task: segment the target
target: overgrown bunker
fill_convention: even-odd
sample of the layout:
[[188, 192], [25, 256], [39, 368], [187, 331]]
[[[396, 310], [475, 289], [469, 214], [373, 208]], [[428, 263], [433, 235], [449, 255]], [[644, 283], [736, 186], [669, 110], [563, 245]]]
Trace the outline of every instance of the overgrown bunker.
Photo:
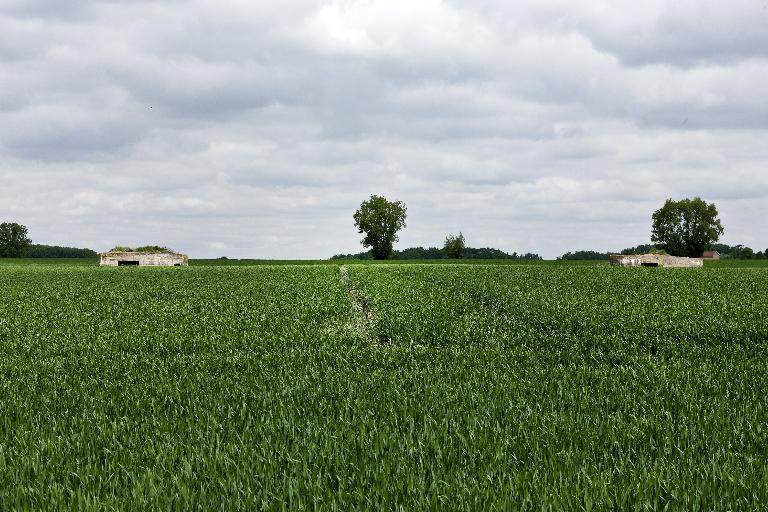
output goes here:
[[111, 251], [100, 254], [100, 266], [150, 266], [154, 267], [161, 266], [168, 266], [175, 267], [188, 266], [188, 258], [186, 255], [173, 252], [160, 252]]

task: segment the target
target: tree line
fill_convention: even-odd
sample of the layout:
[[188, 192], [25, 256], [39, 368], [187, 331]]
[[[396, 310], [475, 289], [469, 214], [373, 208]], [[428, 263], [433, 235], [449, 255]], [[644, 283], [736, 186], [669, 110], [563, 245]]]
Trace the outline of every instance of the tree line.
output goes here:
[[[583, 250], [568, 252], [557, 258], [563, 260], [607, 260], [611, 254], [621, 254], [625, 255], [638, 254], [645, 254], [661, 250], [660, 248], [652, 244], [641, 244], [635, 247], [629, 248], [614, 252], [602, 252], [590, 250]], [[708, 250], [717, 251], [722, 259], [768, 259], [768, 247], [763, 251], [755, 251], [751, 248], [740, 244], [732, 246], [725, 244], [718, 243], [710, 245]]]
[[76, 248], [72, 247], [56, 246], [37, 244], [31, 244], [21, 255], [22, 258], [97, 258], [98, 254], [93, 250], [86, 248]]
[[[416, 247], [398, 251], [393, 250], [393, 244], [399, 240], [398, 232], [406, 227], [407, 206], [401, 201], [390, 201], [381, 196], [371, 195], [368, 200], [363, 201], [352, 217], [359, 233], [365, 235], [361, 243], [368, 251], [356, 254], [345, 254], [335, 255], [330, 259], [461, 259], [508, 259], [541, 260], [540, 256], [532, 253], [518, 254], [509, 254], [498, 249], [466, 247], [464, 234], [448, 235], [441, 250], [435, 247]], [[677, 256], [700, 257], [705, 250], [717, 250], [723, 258], [761, 259], [768, 258], [768, 250], [755, 252], [752, 248], [741, 245], [731, 246], [717, 243], [724, 230], [721, 224], [716, 206], [696, 197], [677, 201], [669, 199], [652, 216], [651, 244], [642, 244], [635, 247], [622, 250], [621, 254], [634, 254], [652, 252], [661, 252]], [[26, 226], [5, 222], [0, 225], [0, 257], [72, 258], [97, 257], [96, 252], [88, 249], [31, 244]], [[608, 259], [610, 253], [586, 250], [565, 253], [557, 259], [567, 260], [594, 259]]]
[[5, 258], [97, 258], [97, 253], [91, 249], [55, 246], [39, 244], [33, 244], [28, 235], [28, 231], [27, 227], [17, 223], [9, 222], [0, 223], [0, 257]]
[[345, 254], [335, 255], [330, 259], [374, 259], [379, 260], [392, 259], [399, 260], [422, 259], [509, 259], [542, 260], [541, 256], [531, 253], [519, 254], [515, 253], [509, 254], [498, 249], [488, 248], [475, 248], [467, 247], [463, 233], [446, 236], [443, 248], [429, 247], [416, 247], [398, 251], [393, 250], [393, 243], [399, 240], [397, 233], [406, 227], [407, 208], [402, 201], [390, 201], [381, 196], [371, 195], [369, 199], [362, 202], [359, 208], [352, 217], [359, 233], [365, 235], [361, 242], [364, 247], [371, 247], [368, 251], [355, 254]]
[[[465, 247], [462, 258], [467, 259], [503, 259], [530, 260], [534, 261], [544, 259], [537, 254], [530, 253], [520, 254], [516, 252], [509, 254], [501, 250], [493, 248], [477, 248]], [[425, 247], [413, 247], [399, 251], [393, 249], [390, 259], [394, 260], [447, 259], [458, 259], [454, 256], [451, 256], [443, 249], [435, 247], [423, 248]], [[331, 260], [351, 259], [362, 260], [371, 260], [375, 259], [372, 250], [354, 254], [342, 254], [331, 256]]]
[[[622, 250], [621, 254], [640, 254], [658, 252], [675, 256], [701, 257], [706, 250], [717, 251], [723, 259], [768, 259], [768, 250], [755, 252], [752, 248], [741, 245], [730, 246], [726, 244], [717, 243], [724, 230], [719, 218], [717, 209], [714, 203], [707, 203], [698, 197], [676, 201], [668, 199], [662, 207], [652, 214], [651, 244], [642, 244], [635, 247]], [[608, 259], [610, 254], [616, 254], [589, 250], [581, 250], [566, 253], [558, 258], [564, 260]]]
[[[754, 252], [751, 248], [740, 246], [731, 247], [716, 243], [724, 232], [715, 203], [706, 202], [699, 197], [675, 201], [669, 198], [652, 216], [651, 243], [623, 250], [622, 254], [658, 252], [675, 256], [701, 257], [704, 251], [711, 249], [718, 250], [725, 256], [745, 258], [765, 258], [768, 252]], [[369, 252], [352, 255], [338, 255], [333, 258], [350, 257], [360, 259], [385, 259], [394, 258], [393, 243], [398, 241], [397, 233], [406, 226], [406, 206], [400, 201], [390, 201], [381, 196], [371, 195], [369, 199], [363, 202], [353, 216], [358, 232], [365, 235], [362, 241], [363, 246], [371, 248]], [[447, 236], [443, 248], [412, 248], [397, 254], [397, 259], [408, 259], [412, 253], [417, 258], [455, 258], [470, 257], [463, 234]], [[609, 253], [588, 250], [567, 253], [558, 258], [567, 260], [588, 259], [608, 259]], [[536, 255], [526, 254], [523, 259], [541, 259]]]

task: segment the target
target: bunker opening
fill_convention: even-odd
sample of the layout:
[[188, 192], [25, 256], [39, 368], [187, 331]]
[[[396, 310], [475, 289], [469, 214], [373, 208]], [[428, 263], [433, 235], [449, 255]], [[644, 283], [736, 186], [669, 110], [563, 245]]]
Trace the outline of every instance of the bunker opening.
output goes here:
[[659, 263], [657, 262], [643, 262], [640, 264], [644, 267], [659, 267]]
[[118, 266], [139, 266], [140, 261], [129, 261], [122, 260], [118, 261]]

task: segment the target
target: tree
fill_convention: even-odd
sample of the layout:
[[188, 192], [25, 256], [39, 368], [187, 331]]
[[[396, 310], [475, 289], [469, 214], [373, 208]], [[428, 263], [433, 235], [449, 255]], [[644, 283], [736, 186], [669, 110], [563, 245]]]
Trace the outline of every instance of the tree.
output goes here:
[[450, 235], [445, 239], [443, 250], [448, 258], [457, 259], [463, 259], [466, 246], [465, 248], [465, 239], [461, 231], [458, 236]]
[[738, 244], [732, 248], [730, 255], [732, 259], [753, 259], [755, 256], [754, 250], [748, 247]]
[[711, 244], [717, 241], [724, 231], [719, 219], [715, 203], [707, 203], [697, 196], [693, 199], [684, 199], [679, 201], [667, 200], [662, 208], [654, 212], [652, 217], [653, 223], [651, 241], [672, 255], [679, 256], [700, 257], [704, 251], [708, 249]]
[[355, 223], [359, 233], [366, 233], [362, 243], [364, 247], [371, 247], [374, 259], [381, 260], [391, 258], [394, 242], [398, 241], [397, 232], [406, 226], [406, 206], [400, 201], [389, 201], [383, 197], [375, 195], [371, 195], [369, 200], [363, 202], [353, 216]]
[[26, 248], [31, 244], [31, 240], [27, 237], [28, 231], [25, 226], [15, 223], [0, 223], [0, 257], [20, 257]]

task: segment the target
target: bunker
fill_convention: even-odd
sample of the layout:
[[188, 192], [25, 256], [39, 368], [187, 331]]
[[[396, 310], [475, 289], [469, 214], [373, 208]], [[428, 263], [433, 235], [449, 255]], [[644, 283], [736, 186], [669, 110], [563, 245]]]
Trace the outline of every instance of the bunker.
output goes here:
[[703, 258], [698, 258], [678, 257], [661, 254], [643, 254], [641, 255], [610, 255], [609, 260], [611, 265], [634, 267], [655, 267], [688, 268], [699, 268], [703, 267]]
[[113, 251], [115, 250], [100, 254], [100, 266], [153, 266], [151, 267], [166, 266], [184, 267], [188, 266], [188, 256], [170, 251], [166, 252], [148, 252], [126, 251]]

